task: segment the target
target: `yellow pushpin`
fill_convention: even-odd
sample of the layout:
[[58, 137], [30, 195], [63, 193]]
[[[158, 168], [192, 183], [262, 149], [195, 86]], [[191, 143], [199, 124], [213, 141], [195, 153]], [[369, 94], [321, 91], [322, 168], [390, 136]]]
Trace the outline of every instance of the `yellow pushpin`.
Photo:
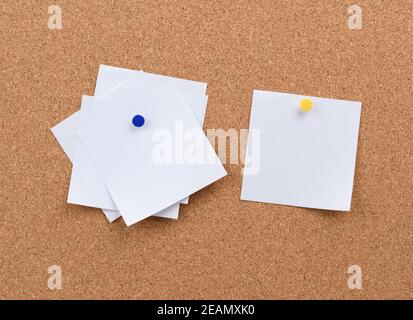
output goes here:
[[300, 108], [303, 112], [307, 112], [311, 110], [313, 104], [311, 100], [307, 98], [306, 98], [302, 100], [301, 100], [300, 104]]

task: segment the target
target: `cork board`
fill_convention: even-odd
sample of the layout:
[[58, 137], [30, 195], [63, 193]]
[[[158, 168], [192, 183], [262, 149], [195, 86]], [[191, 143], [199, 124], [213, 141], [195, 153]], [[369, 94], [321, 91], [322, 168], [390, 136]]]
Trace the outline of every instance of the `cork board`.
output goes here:
[[[22, 2], [3, 0], [0, 5], [1, 121], [0, 193], [2, 217], [0, 225], [0, 297], [26, 299], [110, 298], [149, 299], [168, 298], [251, 299], [330, 298], [334, 299], [385, 298], [411, 299], [413, 295], [412, 272], [412, 107], [411, 102], [412, 74], [412, 1], [356, 1], [363, 10], [363, 29], [351, 31], [347, 25], [349, 1], [177, 1], [61, 1], [57, 3], [29, 0]], [[99, 210], [66, 204], [71, 165], [50, 132], [51, 127], [78, 109], [82, 93], [92, 95], [99, 63], [137, 69], [207, 82], [209, 99], [205, 128], [247, 129], [253, 88], [362, 101], [363, 105], [352, 207], [350, 214], [239, 201], [242, 165], [227, 164], [228, 177], [191, 196], [189, 206], [182, 206], [178, 222], [152, 218], [129, 228], [119, 221], [110, 225]], [[56, 3], [62, 7], [63, 26], [62, 30], [49, 30], [47, 7]], [[55, 264], [62, 267], [62, 290], [49, 290], [47, 267]], [[349, 290], [347, 267], [357, 264], [362, 268], [362, 290]]]

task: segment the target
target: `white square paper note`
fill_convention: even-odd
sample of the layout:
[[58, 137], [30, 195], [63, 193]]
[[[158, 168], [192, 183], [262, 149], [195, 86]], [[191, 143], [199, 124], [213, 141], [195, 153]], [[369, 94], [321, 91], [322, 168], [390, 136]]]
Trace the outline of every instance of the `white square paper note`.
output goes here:
[[[253, 94], [253, 100], [250, 121], [247, 151], [247, 158], [254, 163], [257, 169], [253, 172], [244, 171], [241, 199], [246, 200], [304, 207], [344, 211], [350, 211], [361, 108], [360, 102], [311, 97], [283, 93], [259, 91], [255, 90]], [[313, 103], [313, 108], [307, 112], [300, 111], [300, 101], [305, 98], [309, 98]], [[252, 139], [251, 134], [253, 129], [260, 139]]]
[[[113, 107], [109, 104], [103, 104], [99, 106], [101, 112], [95, 117], [95, 124], [79, 131], [79, 137], [111, 196], [127, 225], [132, 224], [158, 212], [178, 202], [184, 198], [219, 179], [226, 175], [225, 170], [207, 139], [198, 120], [182, 95], [174, 81], [170, 81], [155, 92], [149, 93], [147, 97], [135, 102], [127, 102], [122, 106]], [[172, 161], [165, 163], [158, 163], [154, 156], [154, 150], [162, 145], [166, 145], [166, 153], [175, 159], [177, 154], [183, 158], [179, 161]], [[187, 158], [191, 157], [194, 146], [198, 147], [197, 151], [203, 153], [205, 161], [188, 163]], [[131, 119], [137, 114], [145, 115], [145, 126], [136, 129], [131, 123]], [[184, 145], [187, 138], [196, 140], [197, 144], [189, 143], [189, 157], [184, 154], [188, 148], [177, 147], [182, 141]], [[157, 137], [164, 141], [157, 142]]]

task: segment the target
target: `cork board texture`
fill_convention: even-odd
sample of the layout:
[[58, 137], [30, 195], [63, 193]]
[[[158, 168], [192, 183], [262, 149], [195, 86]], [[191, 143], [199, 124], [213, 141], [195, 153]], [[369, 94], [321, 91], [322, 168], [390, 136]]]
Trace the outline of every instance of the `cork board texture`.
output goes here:
[[[412, 1], [357, 0], [362, 10], [362, 30], [350, 30], [347, 24], [349, 1], [97, 1], [17, 1], [3, 0], [0, 5], [1, 123], [0, 191], [1, 207], [0, 238], [0, 298], [71, 299], [163, 299], [278, 299], [311, 298], [354, 299], [413, 298], [412, 267], [412, 40]], [[253, 89], [268, 90], [361, 101], [363, 106], [351, 213], [342, 213], [240, 201], [242, 164], [225, 164], [229, 176], [190, 197], [190, 205], [181, 207], [179, 221], [151, 218], [128, 228], [120, 221], [109, 225], [100, 210], [66, 204], [71, 165], [49, 129], [78, 109], [82, 94], [93, 94], [99, 64], [119, 66], [207, 82], [209, 100], [204, 128], [247, 129]], [[61, 265], [63, 286], [61, 290], [50, 290], [47, 285], [49, 265]], [[61, 5], [63, 28], [55, 31], [48, 28], [48, 5]], [[362, 290], [349, 290], [347, 268], [358, 264], [362, 270]]]

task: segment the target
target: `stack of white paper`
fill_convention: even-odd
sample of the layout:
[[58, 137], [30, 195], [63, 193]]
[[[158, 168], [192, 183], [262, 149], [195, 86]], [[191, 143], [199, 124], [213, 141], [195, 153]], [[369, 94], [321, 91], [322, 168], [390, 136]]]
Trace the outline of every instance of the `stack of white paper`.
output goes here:
[[[206, 84], [198, 82], [102, 65], [99, 70], [94, 96], [83, 96], [80, 110], [52, 128], [52, 132], [73, 164], [68, 197], [68, 203], [101, 208], [110, 222], [121, 216], [128, 226], [152, 215], [160, 217], [177, 219], [180, 203], [188, 204], [188, 196], [226, 175], [225, 170], [203, 132], [202, 127], [207, 103]], [[144, 123], [137, 124], [133, 120], [136, 116], [144, 119]]]

